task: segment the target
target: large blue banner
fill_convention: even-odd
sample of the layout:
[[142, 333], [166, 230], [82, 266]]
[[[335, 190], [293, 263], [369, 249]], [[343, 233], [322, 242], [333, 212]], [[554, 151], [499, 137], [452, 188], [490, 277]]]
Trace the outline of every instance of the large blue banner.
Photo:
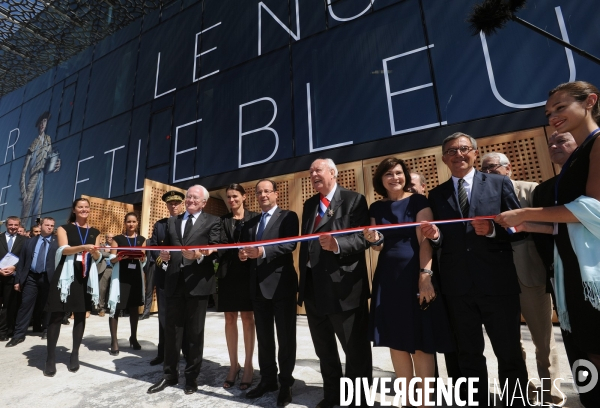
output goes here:
[[[404, 0], [206, 0], [195, 2], [177, 2], [147, 16], [0, 99], [0, 206], [1, 218], [14, 214], [30, 219], [67, 208], [74, 197], [84, 194], [113, 199], [141, 191], [144, 177], [168, 183], [181, 183], [268, 163], [275, 163], [311, 154], [392, 137], [400, 152], [409, 138], [411, 148], [429, 146], [421, 131], [543, 106], [548, 90], [559, 83], [577, 79], [593, 81], [600, 77], [599, 66], [513, 22], [493, 36], [471, 35], [466, 19], [475, 1]], [[593, 23], [600, 15], [594, 2], [541, 0], [529, 3], [518, 16], [595, 55], [600, 55], [600, 34]]]

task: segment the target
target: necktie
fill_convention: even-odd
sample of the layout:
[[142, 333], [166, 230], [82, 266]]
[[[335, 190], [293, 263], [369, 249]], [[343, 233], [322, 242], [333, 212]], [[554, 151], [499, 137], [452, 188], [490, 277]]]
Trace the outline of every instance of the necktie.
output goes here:
[[8, 247], [9, 253], [12, 249], [12, 248], [14, 241], [14, 237], [15, 236], [11, 235], [8, 241]]
[[458, 197], [460, 209], [463, 217], [464, 218], [468, 217], [469, 213], [469, 203], [466, 191], [464, 187], [464, 179], [459, 179], [458, 182]]
[[47, 242], [45, 238], [39, 238], [43, 241], [38, 252], [37, 257], [35, 268], [35, 272], [40, 273], [45, 272], [45, 266], [46, 250]]
[[329, 206], [330, 202], [327, 198], [326, 196], [321, 195], [317, 216], [315, 218], [315, 222], [313, 228], [314, 232], [317, 228], [321, 220], [325, 214], [325, 212]]
[[261, 217], [261, 218], [258, 229], [256, 235], [256, 240], [259, 241], [261, 240], [266, 226], [266, 218], [268, 214], [269, 213], [263, 213]]
[[187, 218], [185, 227], [184, 229], [183, 240], [186, 241], [190, 233], [193, 226], [193, 220], [194, 216], [191, 214]]

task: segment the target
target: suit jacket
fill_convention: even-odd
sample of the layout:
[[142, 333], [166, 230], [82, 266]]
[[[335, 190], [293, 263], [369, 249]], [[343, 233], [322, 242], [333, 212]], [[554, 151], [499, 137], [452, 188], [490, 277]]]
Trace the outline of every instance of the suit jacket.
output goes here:
[[[180, 251], [173, 251], [171, 255], [165, 278], [165, 292], [168, 297], [175, 294], [180, 277], [182, 264], [186, 266], [184, 272], [185, 291], [188, 296], [207, 296], [214, 293], [216, 283], [213, 262], [217, 257], [215, 253], [205, 257], [200, 264], [195, 260], [185, 259]], [[168, 246], [184, 246], [214, 244], [219, 243], [220, 233], [220, 218], [202, 211], [192, 228], [189, 235], [184, 242], [182, 235], [182, 223], [184, 214], [168, 218], [167, 229], [164, 244]]]
[[[527, 287], [542, 286], [546, 286], [546, 268], [536, 249], [532, 236], [528, 235], [526, 238], [520, 241], [512, 242], [514, 261], [520, 282]], [[523, 208], [532, 206], [534, 191], [538, 184], [533, 182], [521, 181], [512, 180], [516, 195], [520, 205]]]
[[[19, 283], [22, 287], [25, 282], [28, 274], [32, 269], [32, 264], [36, 245], [37, 245], [40, 236], [39, 236], [26, 240], [22, 248], [20, 253], [16, 271], [16, 277], [15, 284]], [[46, 269], [48, 281], [51, 282], [55, 269], [55, 262], [56, 252], [58, 248], [58, 241], [56, 236], [51, 235], [46, 257]]]
[[[169, 217], [158, 220], [154, 225], [151, 237], [146, 242], [146, 246], [161, 246], [166, 245], [165, 242], [167, 230], [167, 226]], [[160, 288], [164, 288], [165, 280], [165, 272], [161, 267], [157, 267], [153, 276], [154, 280], [153, 285], [157, 286]], [[147, 251], [148, 257], [148, 262], [152, 267], [155, 263], [161, 252], [156, 250], [154, 251]]]
[[[233, 219], [233, 214], [229, 213], [221, 217], [220, 232], [220, 243], [224, 244], [237, 242], [237, 240], [241, 240], [241, 230], [245, 225], [245, 224], [260, 213], [252, 212], [254, 211], [244, 210], [244, 217], [239, 225], [240, 231], [240, 235], [236, 238]], [[238, 255], [239, 250], [237, 249], [218, 250], [219, 262], [219, 267], [217, 273], [217, 278], [223, 278], [226, 276], [229, 269], [233, 265], [240, 267], [240, 262]]]
[[[447, 295], [464, 295], [473, 290], [484, 295], [504, 295], [520, 293], [509, 235], [507, 231], [498, 224], [494, 224], [496, 234], [494, 238], [477, 235], [469, 221], [437, 225], [442, 235], [438, 246], [441, 252], [439, 262], [442, 292]], [[475, 171], [471, 193], [469, 217], [489, 215], [496, 215], [504, 211], [520, 208], [512, 183], [508, 177]], [[429, 200], [435, 220], [440, 220], [462, 218], [459, 207], [452, 179], [449, 180], [429, 192]]]
[[[250, 276], [250, 293], [252, 301], [257, 298], [257, 285], [260, 286], [260, 291], [265, 298], [277, 300], [297, 293], [298, 279], [294, 264], [293, 255], [297, 242], [264, 246], [265, 258], [251, 259], [247, 260]], [[297, 213], [277, 207], [266, 226], [262, 236], [262, 240], [291, 237], [298, 236], [299, 228], [299, 222]], [[258, 214], [246, 223], [243, 228], [241, 242], [250, 242], [256, 240], [256, 235], [262, 214]]]
[[[16, 235], [10, 252], [19, 257], [23, 246], [28, 239], [25, 237], [20, 235]], [[8, 242], [6, 238], [6, 234], [1, 232], [0, 241], [0, 260], [8, 253]], [[11, 279], [15, 276], [11, 277], [5, 277], [5, 279]], [[17, 271], [15, 268], [15, 273]]]
[[[300, 249], [299, 267], [301, 272], [298, 304], [302, 305], [305, 291], [307, 263], [310, 261], [317, 307], [325, 314], [337, 313], [358, 308], [370, 295], [369, 285], [366, 262], [365, 251], [369, 246], [361, 232], [336, 236], [340, 250], [339, 254], [323, 250], [318, 241], [314, 240], [301, 242]], [[370, 220], [366, 200], [363, 195], [345, 189], [338, 185], [328, 210], [314, 232], [323, 232], [370, 225]], [[321, 195], [317, 194], [304, 202], [301, 230], [304, 235], [313, 233], [313, 228]]]

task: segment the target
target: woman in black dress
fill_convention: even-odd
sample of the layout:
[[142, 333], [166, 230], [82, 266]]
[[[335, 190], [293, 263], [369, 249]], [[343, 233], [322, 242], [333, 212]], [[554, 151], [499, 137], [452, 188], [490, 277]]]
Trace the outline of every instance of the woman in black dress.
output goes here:
[[[568, 318], [560, 322], [562, 327], [567, 319], [570, 325], [570, 332], [566, 330], [563, 337], [569, 360], [585, 359], [591, 361], [600, 372], [600, 312], [584, 296], [584, 289], [578, 257], [571, 244], [567, 223], [581, 223], [564, 204], [572, 203], [582, 195], [600, 201], [600, 144], [597, 140], [600, 133], [600, 91], [592, 84], [581, 81], [562, 84], [550, 91], [545, 111], [551, 125], [560, 133], [570, 132], [579, 146], [571, 155], [556, 180], [555, 197], [555, 206], [542, 208], [524, 208], [502, 213], [495, 220], [504, 226], [516, 226], [518, 230], [537, 232], [554, 233], [553, 223], [557, 223], [558, 233], [554, 235], [555, 245], [562, 262], [564, 271], [564, 299]], [[586, 399], [585, 406], [600, 407], [600, 385], [596, 385], [592, 391], [581, 395], [582, 402]], [[560, 316], [559, 297], [557, 290], [557, 305]], [[597, 251], [596, 248], [586, 250]]]
[[[448, 317], [442, 300], [437, 300], [434, 285], [435, 276], [432, 270], [432, 248], [428, 240], [424, 238], [418, 227], [381, 230], [364, 229], [365, 238], [376, 251], [381, 251], [374, 276], [370, 311], [369, 328], [374, 347], [389, 347], [392, 361], [397, 378], [406, 378], [407, 384], [413, 376], [424, 378], [435, 376], [434, 353], [450, 352], [454, 349]], [[372, 204], [370, 208], [371, 225], [391, 224], [434, 220], [426, 196], [410, 193], [412, 185], [409, 168], [401, 159], [386, 158], [379, 164], [373, 177], [374, 190], [385, 198]]]
[[[50, 320], [47, 332], [47, 358], [43, 375], [52, 377], [56, 374], [55, 355], [55, 350], [65, 312], [73, 312], [74, 316], [73, 337], [73, 345], [68, 370], [75, 373], [79, 368], [79, 349], [85, 328], [86, 316], [86, 310], [91, 310], [91, 297], [88, 293], [87, 288], [91, 263], [101, 259], [101, 254], [97, 248], [99, 244], [99, 231], [89, 226], [87, 222], [90, 212], [90, 202], [84, 198], [79, 198], [74, 201], [71, 214], [66, 225], [60, 226], [57, 231], [58, 247], [64, 247], [60, 260], [50, 284], [46, 311], [50, 313]], [[66, 274], [72, 262], [74, 279], [71, 283], [65, 300], [61, 301], [61, 289], [57, 288], [64, 269]], [[85, 271], [82, 265], [84, 261], [86, 265]]]
[[[250, 297], [250, 274], [238, 258], [238, 249], [219, 250], [219, 268], [217, 272], [219, 293], [218, 306], [218, 311], [225, 313], [225, 334], [231, 363], [229, 372], [222, 388], [229, 388], [233, 386], [241, 369], [238, 359], [238, 331], [237, 326], [238, 312], [240, 312], [242, 322], [246, 355], [245, 359], [243, 376], [239, 388], [245, 390], [251, 385], [253, 376], [252, 358], [254, 349], [255, 335], [255, 327], [252, 304]], [[243, 208], [246, 195], [244, 188], [238, 184], [231, 184], [226, 188], [227, 200], [232, 211], [221, 218], [221, 243], [238, 243], [243, 224], [258, 214]]]
[[[135, 350], [140, 350], [141, 346], [137, 340], [137, 329], [139, 318], [139, 307], [144, 305], [144, 290], [141, 261], [135, 259], [131, 259], [126, 256], [118, 255], [118, 250], [111, 250], [111, 254], [116, 256], [110, 260], [114, 264], [119, 264], [119, 285], [120, 293], [119, 302], [116, 306], [116, 311], [113, 316], [109, 317], [109, 325], [111, 336], [111, 343], [110, 354], [115, 356], [119, 354], [119, 350], [117, 333], [118, 329], [118, 311], [123, 310], [128, 310], [131, 332], [129, 339], [130, 346]], [[136, 247], [145, 246], [146, 239], [137, 233], [139, 223], [137, 213], [130, 212], [125, 215], [124, 224], [124, 234], [118, 235], [113, 238], [112, 247]], [[115, 277], [114, 272], [112, 277]]]

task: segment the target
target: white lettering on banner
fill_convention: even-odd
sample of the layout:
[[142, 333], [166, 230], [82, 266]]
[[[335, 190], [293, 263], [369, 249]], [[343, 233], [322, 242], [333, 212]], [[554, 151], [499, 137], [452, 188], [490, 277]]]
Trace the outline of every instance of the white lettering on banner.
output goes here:
[[197, 146], [193, 147], [180, 151], [177, 150], [178, 144], [178, 138], [179, 130], [182, 128], [198, 123], [202, 121], [202, 118], [197, 120], [193, 121], [176, 127], [175, 140], [175, 148], [173, 170], [173, 183], [194, 179], [199, 177], [199, 175], [196, 175], [179, 179], [176, 179], [177, 157], [178, 155], [186, 153], [197, 149]]
[[307, 101], [308, 123], [308, 127], [309, 149], [310, 153], [334, 148], [353, 144], [353, 141], [350, 141], [331, 145], [315, 148], [313, 145], [312, 120], [312, 109], [311, 98], [310, 83], [306, 83], [307, 93]]
[[137, 187], [138, 183], [139, 167], [140, 156], [141, 148], [141, 139], [139, 139], [138, 144], [138, 148], [136, 166], [136, 174], [134, 184], [134, 191], [136, 192], [141, 191], [144, 189], [143, 187], [139, 188]]
[[383, 59], [383, 66], [385, 85], [387, 97], [390, 124], [392, 135], [396, 135], [429, 128], [436, 127], [447, 124], [446, 121], [434, 123], [416, 127], [400, 130], [396, 130], [395, 125], [392, 102], [392, 97], [398, 95], [415, 91], [433, 86], [433, 83], [428, 83], [394, 92], [391, 92], [390, 88], [389, 77], [388, 62], [392, 60], [400, 58], [435, 47], [431, 43], [430, 45], [412, 50], [407, 52]]
[[195, 82], [203, 79], [207, 77], [215, 74], [219, 72], [219, 70], [214, 71], [208, 74], [202, 76], [196, 79], [197, 61], [199, 57], [208, 53], [217, 50], [217, 46], [198, 54], [198, 42], [199, 36], [208, 31], [220, 25], [222, 23], [220, 22], [209, 27], [196, 34], [195, 38], [194, 57], [193, 80]]
[[[13, 159], [14, 161], [15, 157], [14, 147], [19, 139], [20, 135], [20, 131], [19, 128], [15, 128], [9, 132], [8, 140], [7, 145], [7, 150], [6, 148], [4, 163], [6, 163], [7, 154], [9, 149], [12, 148], [12, 161]], [[10, 142], [11, 136], [13, 132], [17, 131], [17, 136], [13, 144], [11, 146]]]
[[338, 21], [344, 22], [353, 20], [363, 15], [369, 11], [373, 5], [375, 1], [376, 0], [369, 0], [369, 4], [363, 11], [356, 15], [352, 17], [346, 18], [337, 17], [333, 11], [332, 0], [327, 0], [328, 9], [330, 14], [332, 18]]
[[[541, 106], [545, 105], [546, 101], [527, 104], [519, 104], [510, 102], [501, 96], [497, 88], [494, 75], [485, 34], [480, 31], [480, 36], [487, 69], [488, 76], [491, 88], [494, 95], [499, 102], [506, 106], [518, 109], [523, 109]], [[562, 12], [560, 6], [554, 7], [562, 37], [565, 42], [570, 43], [568, 34]], [[569, 82], [576, 81], [576, 69], [572, 51], [568, 48], [565, 47], [565, 51], [570, 73], [569, 78]]]
[[258, 5], [258, 55], [261, 55], [262, 26], [261, 7], [265, 9], [273, 18], [294, 40], [298, 41], [300, 38], [300, 24], [299, 17], [300, 13], [298, 0], [295, 0], [296, 12], [296, 34], [282, 22], [262, 1]]
[[126, 146], [124, 145], [121, 146], [104, 152], [104, 154], [112, 153], [111, 169], [110, 174], [109, 185], [108, 198], [110, 198], [111, 197], [112, 181], [114, 162], [115, 154], [116, 150], [122, 149]]
[[161, 53], [159, 52], [158, 54], [157, 67], [156, 71], [155, 88], [154, 98], [156, 99], [163, 96], [176, 90], [176, 88], [174, 88], [168, 91], [164, 92], [160, 94], [157, 94], [158, 90], [157, 91], [158, 85], [159, 74], [160, 64], [160, 59]]
[[[270, 160], [277, 153], [279, 144], [279, 139], [277, 131], [269, 126], [275, 121], [277, 114], [277, 104], [272, 98], [264, 97], [239, 105], [239, 143], [238, 166], [240, 168], [251, 166], [257, 164], [264, 163]], [[273, 152], [265, 159], [249, 163], [243, 163], [242, 156], [243, 136], [265, 130], [272, 132], [275, 138], [275, 146]], [[274, 111], [271, 121], [263, 127], [244, 132], [242, 130], [243, 107], [262, 101], [269, 101], [273, 105]]]
[[[364, 406], [376, 406], [376, 394], [380, 393], [380, 406], [408, 406], [439, 406], [443, 404], [450, 406], [466, 406], [467, 401], [460, 398], [460, 385], [467, 382], [466, 378], [458, 378], [454, 384], [452, 377], [447, 379], [447, 383], [441, 378], [428, 378], [412, 377], [409, 382], [405, 377], [392, 379], [388, 377], [372, 378], [372, 385], [368, 378], [362, 378], [350, 379], [343, 376], [340, 380], [340, 406]], [[478, 406], [479, 404], [474, 398], [477, 391], [478, 378], [468, 378], [467, 390], [468, 398], [468, 406]], [[393, 384], [394, 397], [392, 402], [386, 399], [391, 390], [389, 384]], [[365, 401], [360, 401], [364, 395]]]
[[[2, 189], [0, 189], [0, 206], [3, 206], [7, 204], [7, 202], [2, 202], [2, 195], [5, 189], [7, 189], [11, 187], [11, 185], [7, 185], [9, 186], [2, 187]], [[6, 196], [5, 197], [6, 199]]]
[[89, 157], [78, 161], [77, 166], [76, 177], [74, 189], [74, 194], [73, 199], [74, 201], [77, 196], [77, 184], [85, 182], [89, 180], [89, 178], [84, 178], [86, 179], [80, 180], [78, 179], [80, 164], [81, 163], [90, 160], [94, 158], [94, 155]]
[[383, 406], [390, 406], [392, 405], [392, 401], [390, 401], [386, 400], [386, 396], [391, 390], [391, 389], [387, 384], [391, 383], [392, 379], [388, 377], [383, 377], [385, 378], [381, 378], [380, 384], [381, 398], [380, 405]]

